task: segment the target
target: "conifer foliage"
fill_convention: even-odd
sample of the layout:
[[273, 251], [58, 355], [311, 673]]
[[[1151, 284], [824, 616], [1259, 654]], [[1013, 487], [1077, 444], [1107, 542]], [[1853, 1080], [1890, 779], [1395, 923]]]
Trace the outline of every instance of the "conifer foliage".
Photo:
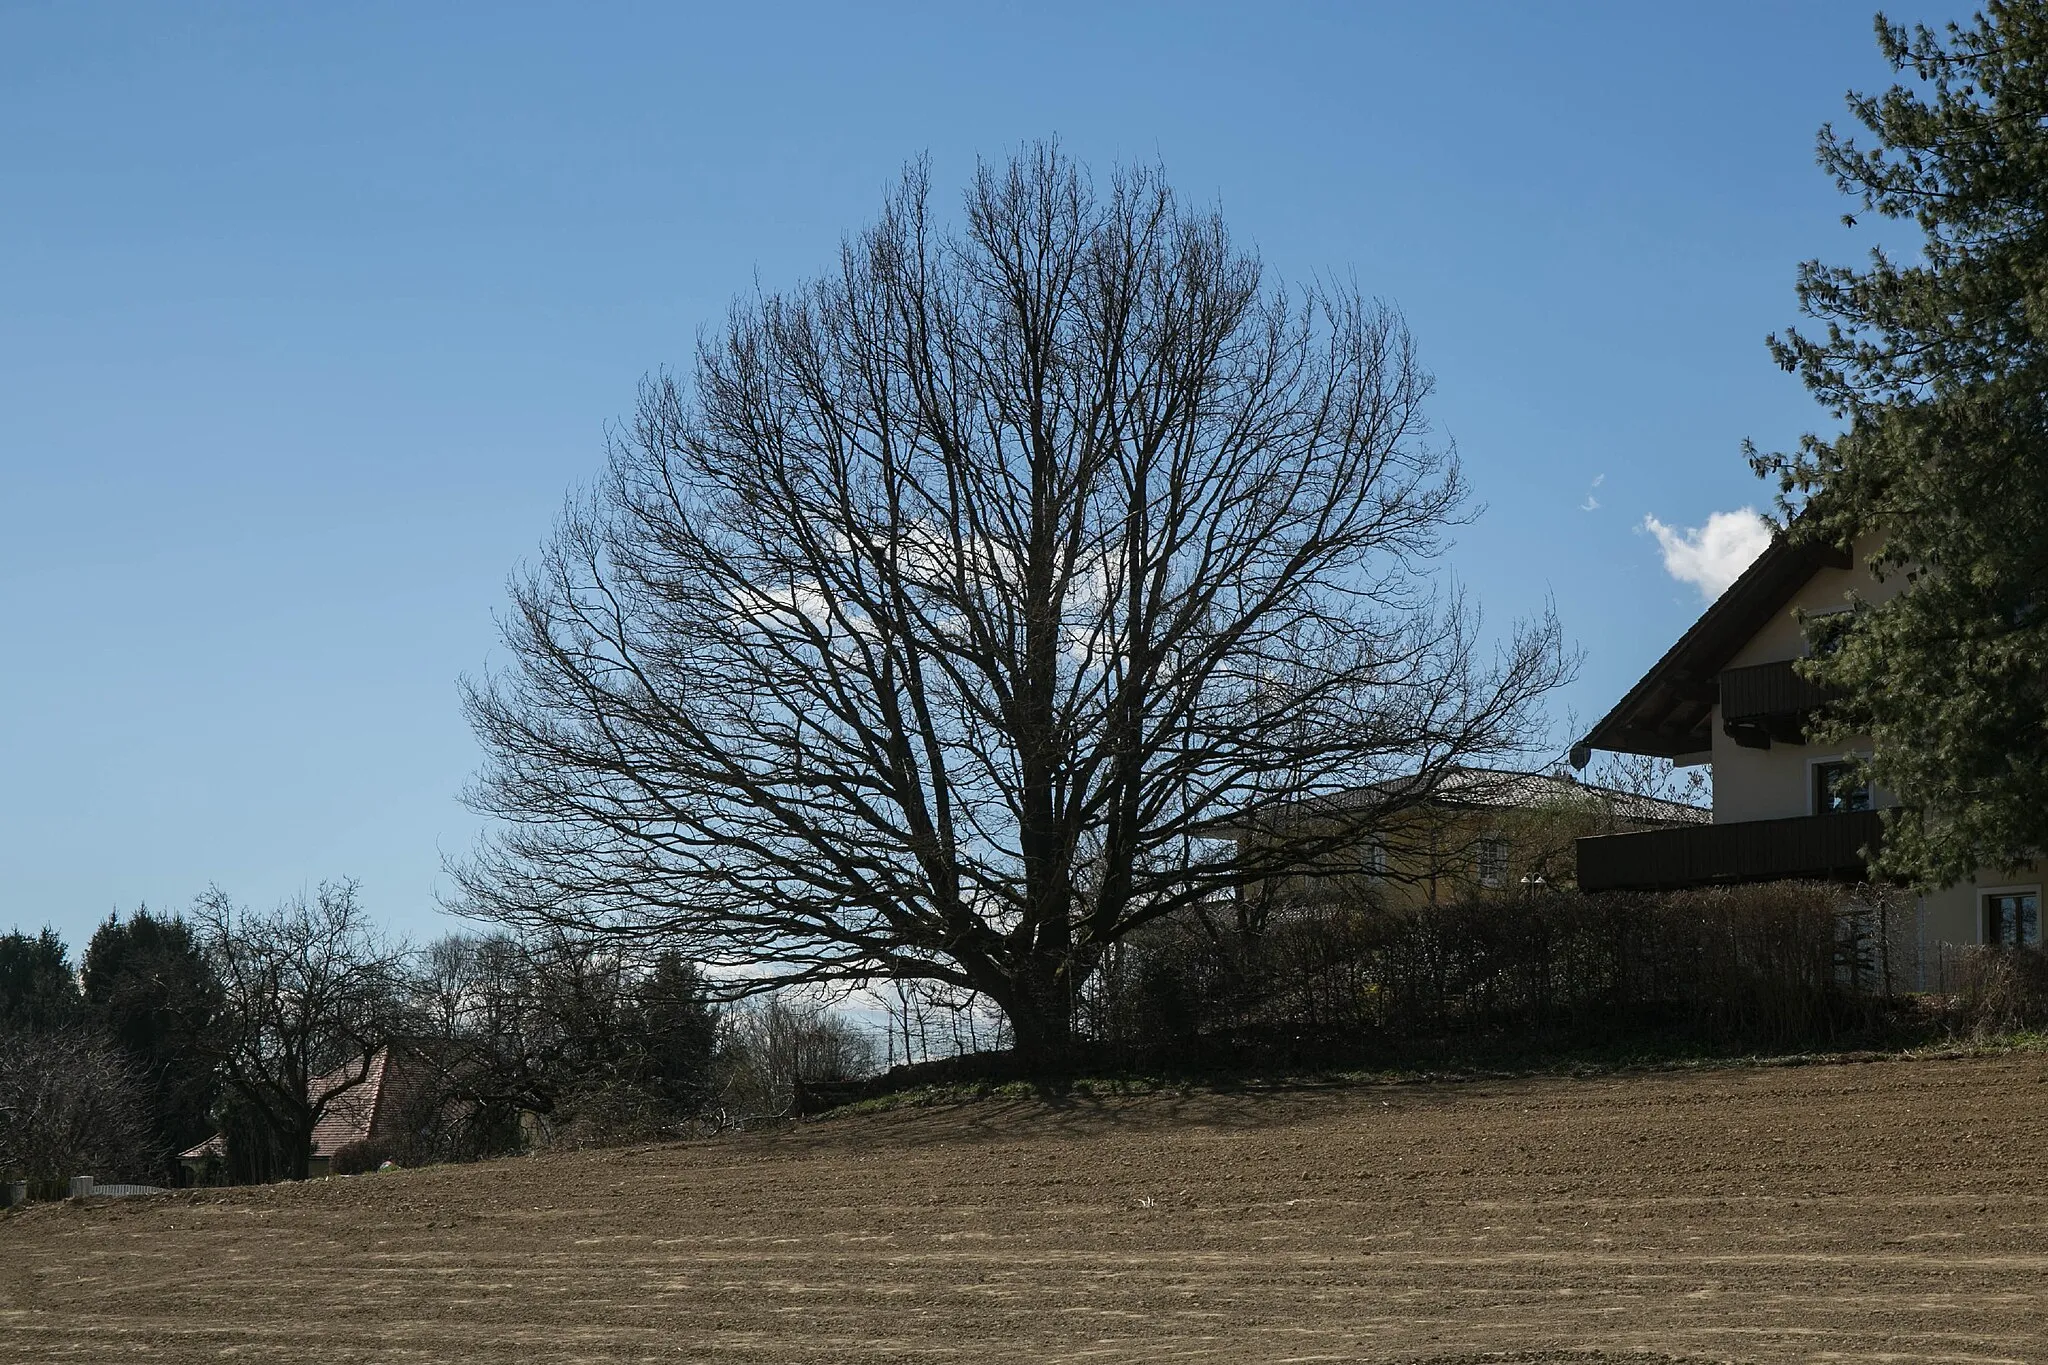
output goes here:
[[1968, 25], [1908, 29], [1878, 16], [1877, 41], [1904, 82], [1848, 102], [1875, 145], [1822, 128], [1819, 162], [1868, 213], [1917, 226], [1922, 244], [1913, 259], [1876, 249], [1863, 269], [1806, 262], [1798, 275], [1801, 310], [1824, 326], [1770, 339], [1777, 361], [1799, 374], [1843, 428], [1836, 437], [1806, 436], [1795, 453], [1751, 455], [1759, 473], [1776, 474], [1796, 533], [1845, 546], [1863, 534], [1884, 539], [1872, 570], [1908, 589], [1886, 601], [1808, 623], [1818, 647], [1808, 668], [1840, 697], [1824, 720], [1831, 736], [1869, 735], [1872, 777], [1903, 803], [1888, 822], [1883, 867], [1928, 884], [1954, 883], [1982, 865], [2013, 866], [2048, 848], [2048, 536], [2048, 263], [2048, 2], [1995, 0]]

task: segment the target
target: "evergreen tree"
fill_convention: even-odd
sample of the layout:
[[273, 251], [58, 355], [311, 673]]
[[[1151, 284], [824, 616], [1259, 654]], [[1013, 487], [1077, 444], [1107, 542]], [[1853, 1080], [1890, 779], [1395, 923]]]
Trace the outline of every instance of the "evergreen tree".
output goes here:
[[180, 916], [155, 917], [144, 908], [124, 923], [112, 917], [96, 931], [83, 958], [83, 993], [90, 1016], [132, 1064], [143, 1083], [149, 1111], [150, 1140], [157, 1162], [168, 1175], [176, 1154], [214, 1132], [212, 1110], [219, 1091], [217, 1070], [206, 1048], [206, 1033], [219, 1011], [220, 990], [188, 925]]
[[81, 1021], [82, 1013], [78, 984], [69, 961], [67, 947], [53, 929], [45, 928], [34, 938], [17, 930], [0, 937], [0, 1024], [38, 1033], [72, 1027]]
[[2015, 866], [2048, 849], [2048, 244], [2048, 0], [1994, 0], [1968, 25], [1934, 31], [1876, 22], [1882, 52], [1910, 81], [1876, 95], [1851, 95], [1850, 108], [1875, 139], [1872, 148], [1823, 128], [1819, 161], [1867, 212], [1916, 225], [1921, 239], [1917, 260], [1874, 250], [1865, 269], [1804, 263], [1797, 284], [1802, 311], [1825, 328], [1770, 338], [1774, 357], [1801, 377], [1842, 427], [1835, 437], [1806, 436], [1795, 453], [1751, 456], [1760, 473], [1775, 473], [1796, 534], [1843, 546], [1867, 532], [1884, 537], [1871, 568], [1883, 579], [1903, 578], [1906, 590], [1887, 601], [1808, 622], [1817, 647], [1808, 669], [1839, 698], [1822, 718], [1823, 739], [1868, 734], [1875, 750], [1869, 774], [1902, 802], [1889, 819], [1881, 868], [1931, 885], [1960, 881], [1981, 865]]
[[636, 988], [637, 1023], [644, 1055], [644, 1084], [657, 1098], [683, 1113], [693, 1113], [702, 1108], [710, 1096], [718, 1046], [719, 1016], [700, 970], [674, 951], [662, 953]]

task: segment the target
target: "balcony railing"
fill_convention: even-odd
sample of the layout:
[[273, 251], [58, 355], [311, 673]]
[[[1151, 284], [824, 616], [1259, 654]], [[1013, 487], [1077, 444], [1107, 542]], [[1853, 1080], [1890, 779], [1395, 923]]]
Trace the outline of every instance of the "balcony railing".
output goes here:
[[1821, 704], [1824, 694], [1819, 687], [1796, 672], [1793, 661], [1787, 660], [1726, 670], [1719, 675], [1719, 695], [1723, 718], [1736, 721], [1756, 721], [1772, 717], [1805, 715]]
[[1861, 880], [1867, 875], [1863, 850], [1877, 851], [1881, 840], [1881, 819], [1876, 811], [1862, 811], [1783, 819], [1692, 826], [1581, 838], [1576, 845], [1578, 884], [1583, 891], [1672, 889], [1702, 885], [1790, 879]]
[[1725, 670], [1718, 677], [1718, 692], [1723, 731], [1739, 744], [1767, 749], [1772, 741], [1791, 743], [1803, 742], [1805, 719], [1825, 700], [1823, 690], [1797, 673], [1792, 660]]

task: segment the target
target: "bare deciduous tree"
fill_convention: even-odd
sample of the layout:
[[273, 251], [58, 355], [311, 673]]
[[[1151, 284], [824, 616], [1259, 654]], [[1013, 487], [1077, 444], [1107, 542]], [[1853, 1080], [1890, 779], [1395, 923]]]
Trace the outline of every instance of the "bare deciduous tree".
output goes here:
[[1679, 767], [1667, 758], [1645, 755], [1606, 753], [1586, 772], [1584, 780], [1590, 785], [1635, 796], [1699, 807], [1710, 807], [1712, 803], [1712, 771], [1707, 764]]
[[502, 934], [479, 937], [450, 936], [435, 943], [417, 960], [408, 982], [414, 1028], [431, 1041], [451, 1093], [485, 1108], [550, 1115], [574, 1106], [578, 1094], [617, 1086], [633, 1077], [644, 1052], [633, 1005], [640, 967], [620, 945], [596, 936], [555, 934], [524, 942]]
[[403, 954], [382, 940], [357, 900], [354, 882], [322, 883], [312, 898], [298, 895], [265, 914], [241, 908], [216, 888], [196, 903], [192, 920], [221, 989], [221, 1010], [210, 1040], [229, 1082], [275, 1136], [289, 1178], [300, 1179], [307, 1174], [314, 1128], [326, 1111], [366, 1081], [373, 1054], [388, 1041], [395, 1018], [395, 975]]
[[617, 1119], [650, 1131], [692, 1120], [713, 1092], [719, 1021], [700, 973], [674, 953], [641, 953], [611, 937], [557, 934], [524, 942], [499, 935], [443, 938], [417, 956], [406, 980], [409, 1028], [416, 1038], [410, 1056], [451, 1111], [468, 1111], [468, 1127], [477, 1139], [514, 1137], [521, 1113], [541, 1116], [549, 1129], [580, 1122], [585, 1129], [603, 1129]]
[[571, 510], [540, 564], [514, 585], [510, 670], [469, 688], [467, 706], [492, 759], [472, 800], [508, 824], [461, 872], [462, 910], [522, 926], [660, 935], [747, 984], [919, 978], [983, 993], [1002, 1008], [1024, 1055], [1050, 1059], [1069, 1042], [1076, 990], [1110, 945], [1149, 920], [1322, 857], [1389, 814], [1374, 803], [1347, 807], [1346, 826], [1265, 839], [1241, 855], [1228, 835], [1280, 807], [1401, 773], [1420, 777], [1389, 803], [1427, 800], [1433, 773], [1521, 750], [1535, 703], [1567, 671], [1554, 622], [1536, 622], [1487, 659], [1465, 606], [1438, 596], [1427, 567], [1467, 504], [1456, 461], [1423, 416], [1430, 385], [1399, 316], [1348, 288], [1272, 289], [1215, 215], [1187, 210], [1155, 171], [1122, 171], [1103, 194], [1054, 147], [979, 173], [957, 235], [933, 223], [924, 169], [913, 167], [875, 225], [844, 246], [838, 270], [795, 293], [745, 301], [700, 349], [693, 384], [653, 379], [598, 491]]

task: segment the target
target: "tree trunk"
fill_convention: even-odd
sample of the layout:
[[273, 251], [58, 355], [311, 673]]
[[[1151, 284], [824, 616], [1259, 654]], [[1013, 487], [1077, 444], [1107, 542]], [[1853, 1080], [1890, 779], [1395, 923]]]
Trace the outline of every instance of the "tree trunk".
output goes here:
[[1078, 1048], [1073, 1029], [1073, 998], [1068, 977], [1056, 967], [1034, 963], [1020, 970], [1001, 991], [990, 991], [1011, 1025], [1014, 1056], [1027, 1076], [1052, 1076], [1071, 1068], [1077, 1059]]
[[310, 1173], [310, 1161], [313, 1142], [313, 1122], [309, 1116], [305, 1117], [294, 1116], [284, 1146], [285, 1177], [294, 1181], [307, 1179]]

